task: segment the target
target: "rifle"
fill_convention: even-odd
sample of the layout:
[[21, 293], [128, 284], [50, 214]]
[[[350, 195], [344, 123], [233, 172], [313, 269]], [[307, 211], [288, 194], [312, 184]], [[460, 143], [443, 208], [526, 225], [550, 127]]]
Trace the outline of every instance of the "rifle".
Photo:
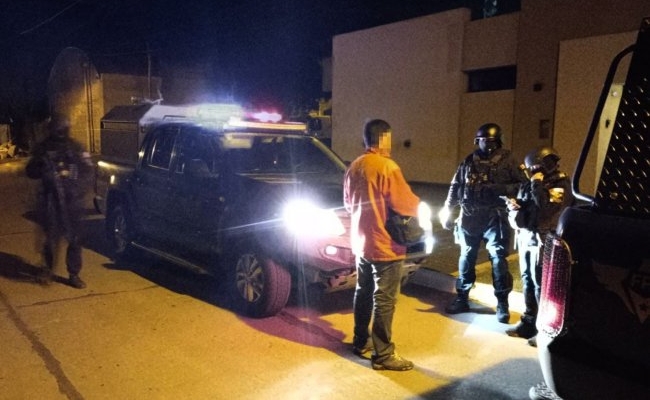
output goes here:
[[[57, 169], [56, 165], [50, 156], [50, 152], [46, 152], [43, 157], [44, 166], [43, 171], [43, 178], [45, 190], [52, 192], [55, 208], [60, 214], [61, 220], [64, 226], [65, 232], [68, 234], [72, 233], [69, 219], [67, 213], [65, 190], [63, 186], [62, 178]], [[47, 192], [45, 196], [49, 196]]]

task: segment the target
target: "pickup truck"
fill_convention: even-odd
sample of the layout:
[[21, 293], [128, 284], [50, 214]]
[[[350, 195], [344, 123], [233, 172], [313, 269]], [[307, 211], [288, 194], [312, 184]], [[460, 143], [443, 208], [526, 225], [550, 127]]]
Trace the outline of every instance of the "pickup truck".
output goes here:
[[[142, 117], [129, 123], [118, 117], [103, 117], [101, 134], [102, 156], [96, 168], [95, 205], [106, 217], [106, 232], [115, 258], [120, 259], [144, 251], [198, 272], [214, 275], [232, 295], [235, 310], [256, 318], [274, 315], [286, 305], [292, 291], [309, 288], [326, 293], [355, 287], [356, 281], [355, 261], [349, 243], [349, 216], [343, 207], [342, 183], [346, 164], [323, 143], [308, 134], [306, 124], [280, 121], [271, 115], [251, 116], [231, 105], [215, 105], [207, 112], [189, 112], [182, 107], [155, 118]], [[405, 264], [404, 276], [408, 277], [433, 250], [430, 216], [422, 219], [427, 234], [421, 243], [409, 247], [409, 259]]]
[[[544, 246], [541, 300], [537, 319], [539, 359], [545, 382], [530, 388], [530, 399], [650, 399], [650, 18], [644, 18], [636, 43], [623, 50], [614, 58], [573, 176], [573, 192], [578, 201], [563, 212], [555, 233], [547, 236]], [[601, 114], [615, 74], [623, 59], [629, 60], [629, 67], [620, 103], [595, 192], [587, 195], [580, 190], [580, 179], [596, 134]]]

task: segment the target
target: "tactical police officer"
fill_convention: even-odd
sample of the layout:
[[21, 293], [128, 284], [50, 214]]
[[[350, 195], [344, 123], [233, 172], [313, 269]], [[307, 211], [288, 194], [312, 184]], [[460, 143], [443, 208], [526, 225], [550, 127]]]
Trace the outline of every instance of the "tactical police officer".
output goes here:
[[53, 268], [60, 239], [65, 238], [68, 243], [66, 254], [66, 264], [69, 275], [69, 284], [76, 288], [83, 288], [87, 285], [78, 277], [82, 266], [82, 259], [80, 237], [81, 220], [83, 213], [83, 198], [87, 187], [86, 180], [92, 171], [92, 165], [89, 154], [83, 150], [82, 145], [69, 137], [70, 123], [64, 116], [54, 115], [48, 124], [49, 134], [47, 138], [36, 146], [26, 167], [27, 177], [41, 180], [37, 211], [39, 223], [42, 227], [46, 236], [43, 248], [44, 268], [38, 277], [39, 283], [48, 284], [53, 280]]
[[[450, 314], [462, 313], [470, 310], [468, 299], [469, 293], [476, 280], [475, 266], [480, 245], [484, 241], [491, 261], [494, 292], [497, 299], [496, 316], [500, 323], [508, 323], [510, 317], [508, 299], [509, 294], [512, 289], [512, 276], [509, 271], [506, 257], [509, 255], [510, 229], [505, 202], [499, 196], [513, 197], [526, 179], [522, 169], [515, 162], [510, 150], [502, 148], [502, 131], [499, 125], [491, 122], [480, 126], [475, 135], [476, 149], [462, 161], [452, 179], [447, 198], [439, 215], [441, 223], [445, 229], [450, 229], [455, 225], [455, 242], [460, 245], [460, 254], [458, 263], [459, 275], [456, 281], [457, 298], [444, 310]], [[450, 220], [451, 210], [460, 205], [460, 215], [454, 222]]]
[[524, 163], [531, 179], [521, 187], [515, 199], [508, 202], [509, 218], [510, 223], [517, 234], [516, 244], [518, 251], [520, 269], [525, 306], [525, 310], [518, 325], [505, 331], [511, 336], [529, 339], [529, 344], [536, 345], [534, 338], [537, 332], [535, 325], [541, 289], [541, 281], [543, 245], [545, 235], [556, 228], [561, 211], [573, 201], [570, 178], [566, 173], [560, 171], [558, 162], [560, 158], [556, 150], [547, 146], [543, 146], [529, 152], [525, 157]]

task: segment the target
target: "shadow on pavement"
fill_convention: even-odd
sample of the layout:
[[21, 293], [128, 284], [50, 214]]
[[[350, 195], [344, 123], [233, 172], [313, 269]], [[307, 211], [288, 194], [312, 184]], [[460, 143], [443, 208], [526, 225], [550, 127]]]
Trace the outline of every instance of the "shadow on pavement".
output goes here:
[[0, 252], [0, 275], [11, 280], [36, 283], [35, 278], [40, 270], [40, 268], [25, 262], [22, 258], [8, 253]]
[[[447, 385], [428, 392], [419, 394], [416, 398], [434, 400], [461, 399], [519, 400], [528, 398], [528, 392], [530, 387], [542, 381], [542, 374], [537, 361], [533, 359], [512, 359], [482, 370], [472, 375], [464, 376], [460, 379], [454, 379]], [[429, 371], [415, 367], [425, 374], [440, 378], [434, 371]]]
[[[455, 293], [445, 292], [441, 291], [417, 284], [408, 284], [403, 286], [401, 291], [403, 295], [416, 298], [421, 302], [426, 304], [430, 304], [431, 308], [427, 310], [419, 310], [422, 312], [433, 312], [452, 317], [451, 315], [446, 314], [444, 310], [445, 306], [452, 302], [455, 297]], [[495, 315], [495, 309], [489, 306], [470, 301], [470, 310], [467, 314], [472, 314]]]

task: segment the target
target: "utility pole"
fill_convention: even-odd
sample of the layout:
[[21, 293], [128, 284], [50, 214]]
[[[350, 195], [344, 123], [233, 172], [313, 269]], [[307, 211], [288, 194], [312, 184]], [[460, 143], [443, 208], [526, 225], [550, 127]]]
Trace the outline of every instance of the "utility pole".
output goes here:
[[152, 82], [151, 73], [151, 53], [148, 41], [146, 44], [147, 50], [147, 69], [148, 89], [148, 100], [152, 100], [152, 93], [151, 80]]

